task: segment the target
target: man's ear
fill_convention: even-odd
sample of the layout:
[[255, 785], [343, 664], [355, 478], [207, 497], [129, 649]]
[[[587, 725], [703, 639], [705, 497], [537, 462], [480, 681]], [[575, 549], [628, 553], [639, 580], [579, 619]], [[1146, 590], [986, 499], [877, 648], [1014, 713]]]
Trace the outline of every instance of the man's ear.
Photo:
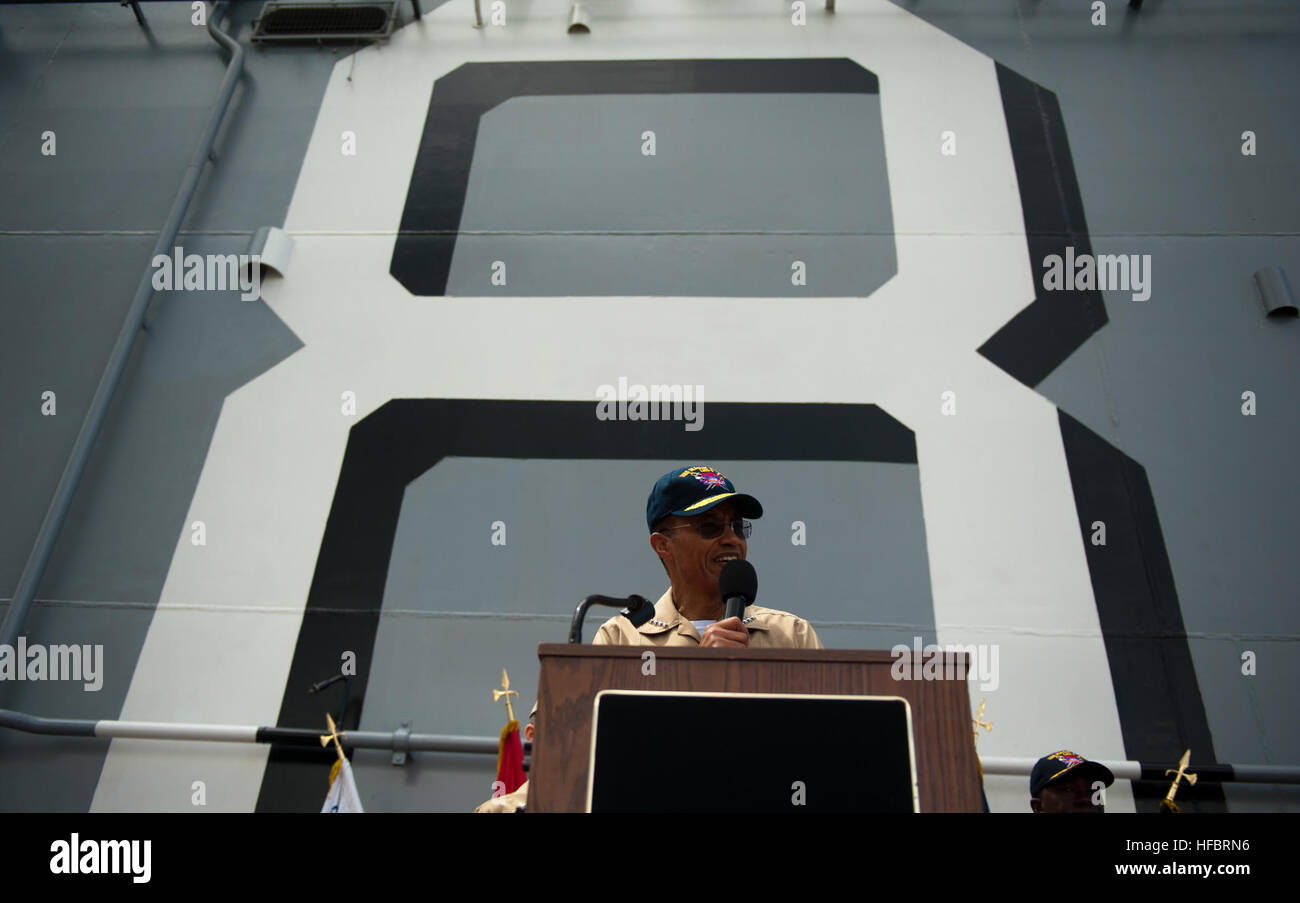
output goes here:
[[524, 737], [526, 741], [531, 742], [534, 740], [535, 733], [535, 729], [532, 723], [525, 724], [524, 733]]
[[650, 544], [653, 550], [660, 559], [666, 565], [666, 559], [670, 555], [668, 537], [661, 533], [652, 533], [650, 537]]
[[1031, 809], [1033, 813], [1042, 813], [1042, 808], [1041, 799], [1037, 797], [1032, 797], [1030, 800]]

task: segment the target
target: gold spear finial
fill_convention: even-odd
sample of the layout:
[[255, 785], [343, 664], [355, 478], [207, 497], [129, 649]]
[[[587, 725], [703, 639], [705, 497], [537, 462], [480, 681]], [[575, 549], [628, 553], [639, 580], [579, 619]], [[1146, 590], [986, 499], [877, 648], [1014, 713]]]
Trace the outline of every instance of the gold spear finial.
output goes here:
[[339, 740], [342, 735], [337, 730], [331, 715], [327, 712], [326, 717], [329, 730], [329, 735], [320, 735], [320, 741], [323, 748], [333, 742], [335, 746], [339, 759], [344, 759], [344, 754]]
[[1174, 797], [1178, 788], [1180, 780], [1186, 779], [1189, 785], [1195, 785], [1198, 775], [1186, 772], [1190, 759], [1190, 749], [1187, 749], [1182, 756], [1177, 770], [1169, 769], [1165, 770], [1166, 775], [1174, 775], [1174, 779], [1166, 796], [1161, 802], [1161, 807], [1172, 813], [1177, 813], [1181, 810], [1174, 801]]
[[503, 666], [502, 673], [502, 689], [493, 689], [493, 696], [494, 702], [499, 700], [504, 697], [507, 709], [508, 721], [515, 721], [511, 702], [509, 698], [511, 695], [518, 696], [517, 692], [510, 689], [510, 682], [505, 668]]
[[985, 708], [985, 700], [982, 698], [979, 703], [976, 715], [974, 719], [972, 719], [975, 726], [973, 729], [976, 744], [978, 740], [978, 728], [983, 727], [987, 732], [991, 732], [993, 725], [992, 723], [981, 720], [984, 714]]

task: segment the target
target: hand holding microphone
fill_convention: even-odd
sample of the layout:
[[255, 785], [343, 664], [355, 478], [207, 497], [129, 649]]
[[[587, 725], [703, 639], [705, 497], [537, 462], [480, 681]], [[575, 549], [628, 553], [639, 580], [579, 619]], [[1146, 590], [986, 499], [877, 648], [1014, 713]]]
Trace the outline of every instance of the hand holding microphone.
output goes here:
[[701, 647], [748, 647], [749, 632], [741, 620], [745, 607], [753, 603], [757, 589], [756, 571], [750, 563], [742, 559], [736, 559], [725, 563], [719, 578], [719, 591], [725, 606], [724, 618], [706, 629], [701, 639]]

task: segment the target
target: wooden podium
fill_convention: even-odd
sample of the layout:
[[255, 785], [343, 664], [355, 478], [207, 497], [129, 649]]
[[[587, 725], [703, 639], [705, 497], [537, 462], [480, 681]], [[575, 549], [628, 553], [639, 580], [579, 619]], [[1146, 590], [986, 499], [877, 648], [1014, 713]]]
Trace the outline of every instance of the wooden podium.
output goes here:
[[[890, 671], [896, 660], [886, 651], [709, 648], [543, 644], [538, 647], [540, 670], [537, 733], [531, 764], [527, 810], [531, 812], [585, 812], [593, 706], [597, 692], [608, 689], [667, 691], [777, 693], [903, 697], [911, 706], [921, 812], [979, 812], [983, 810], [966, 680], [894, 680]], [[643, 655], [647, 650], [655, 653], [654, 676], [643, 674]], [[955, 662], [966, 657], [940, 652], [943, 662]]]

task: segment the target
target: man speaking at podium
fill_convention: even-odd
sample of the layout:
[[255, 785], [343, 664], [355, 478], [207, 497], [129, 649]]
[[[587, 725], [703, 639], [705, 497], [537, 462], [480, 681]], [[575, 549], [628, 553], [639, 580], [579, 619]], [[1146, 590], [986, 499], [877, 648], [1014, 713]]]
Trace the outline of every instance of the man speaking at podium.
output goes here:
[[745, 518], [760, 518], [764, 509], [753, 496], [738, 493], [731, 481], [711, 467], [696, 466], [676, 469], [659, 478], [649, 494], [646, 514], [651, 546], [667, 572], [671, 585], [655, 604], [655, 616], [637, 629], [621, 614], [605, 622], [594, 637], [594, 644], [627, 645], [822, 649], [823, 645], [809, 622], [787, 612], [749, 604], [740, 616], [724, 619], [725, 605], [718, 586], [723, 565], [730, 559], [745, 559], [752, 524]]

